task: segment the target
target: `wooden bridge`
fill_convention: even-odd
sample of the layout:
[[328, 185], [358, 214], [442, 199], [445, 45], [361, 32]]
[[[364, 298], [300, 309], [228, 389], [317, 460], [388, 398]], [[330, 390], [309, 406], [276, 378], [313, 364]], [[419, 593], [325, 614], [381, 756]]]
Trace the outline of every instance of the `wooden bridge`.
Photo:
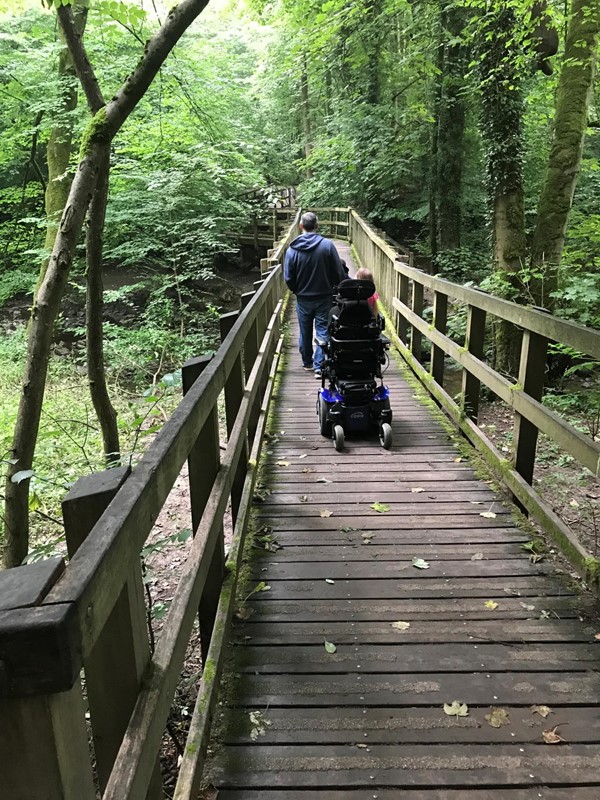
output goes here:
[[[265, 278], [242, 301], [242, 311], [221, 318], [223, 343], [214, 357], [200, 357], [183, 366], [185, 398], [133, 472], [117, 469], [80, 480], [64, 502], [70, 562], [57, 559], [0, 573], [0, 800], [118, 800], [217, 797], [221, 800], [499, 800], [598, 800], [600, 796], [600, 629], [589, 594], [550, 561], [530, 557], [531, 530], [509, 496], [547, 535], [591, 589], [598, 590], [599, 563], [531, 487], [538, 431], [543, 431], [595, 475], [599, 475], [600, 445], [541, 404], [547, 343], [555, 340], [600, 360], [600, 333], [420, 272], [405, 253], [352, 210], [336, 211], [337, 233], [353, 243], [355, 257], [374, 271], [396, 347], [387, 376], [394, 412], [394, 445], [389, 453], [367, 438], [350, 440], [342, 454], [318, 434], [315, 408], [317, 384], [300, 369], [281, 271], [285, 249], [296, 234], [298, 217], [265, 264]], [[156, 518], [186, 459], [189, 467], [194, 539], [155, 653], [149, 651], [139, 554]], [[204, 669], [175, 788], [164, 788], [157, 757], [195, 620], [199, 622]], [[513, 323], [523, 330], [521, 368], [517, 384], [496, 373], [484, 359], [485, 314]], [[476, 425], [481, 382], [515, 410], [512, 459], [502, 456]], [[449, 310], [467, 304], [467, 336], [462, 346], [445, 336]], [[444, 389], [445, 356], [463, 365], [462, 390], [457, 404]], [[233, 543], [224, 554], [223, 520], [230, 513], [234, 523]], [[227, 436], [220, 446], [218, 404], [225, 408]], [[434, 305], [433, 325], [423, 318], [425, 299]], [[428, 370], [424, 366], [424, 340], [431, 342]]]

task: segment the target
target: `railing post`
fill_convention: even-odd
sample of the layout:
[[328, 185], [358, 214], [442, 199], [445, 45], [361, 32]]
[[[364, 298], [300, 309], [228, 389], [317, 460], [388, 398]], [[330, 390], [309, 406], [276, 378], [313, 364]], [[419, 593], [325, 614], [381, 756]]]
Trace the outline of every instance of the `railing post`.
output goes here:
[[[447, 295], [436, 290], [434, 294], [433, 319], [433, 323], [436, 330], [443, 334], [446, 334], [447, 328], [447, 317], [448, 299]], [[444, 378], [444, 362], [445, 354], [443, 350], [435, 345], [432, 345], [431, 364], [430, 372], [433, 378], [440, 386], [443, 386]]]
[[[259, 331], [259, 317], [256, 316], [249, 330], [244, 342], [244, 350], [243, 354], [245, 381], [247, 383], [259, 351], [260, 344]], [[248, 425], [248, 431], [249, 443], [250, 449], [256, 430], [260, 407], [260, 403], [255, 403], [251, 413]], [[255, 292], [249, 292], [241, 295], [241, 305], [243, 311], [255, 295]]]
[[[409, 277], [399, 272], [398, 295], [398, 300], [406, 306], [408, 306], [409, 291]], [[397, 331], [398, 337], [402, 340], [404, 344], [407, 344], [408, 330], [408, 323], [405, 317], [399, 312], [399, 315], [397, 325]], [[399, 263], [403, 263], [399, 257]]]
[[[546, 367], [548, 341], [545, 337], [524, 329], [522, 341], [520, 364], [518, 381], [524, 391], [534, 399], [538, 401], [542, 400]], [[538, 433], [537, 427], [515, 411], [515, 421], [513, 437], [514, 464], [517, 471], [531, 486], [533, 479]]]
[[[244, 376], [241, 349], [235, 360], [224, 387], [226, 424], [228, 437], [231, 433], [244, 395]], [[248, 455], [247, 442], [244, 443], [237, 470], [232, 482], [231, 503], [231, 509], [233, 525], [235, 526], [247, 468]], [[231, 312], [220, 317], [220, 329], [221, 343], [225, 339], [239, 317], [239, 312]]]
[[[479, 359], [483, 357], [484, 349], [486, 312], [469, 304], [467, 315], [467, 327], [465, 341], [465, 348], [474, 356]], [[465, 368], [462, 375], [461, 407], [470, 419], [477, 423], [480, 391], [480, 381]]]
[[[102, 631], [84, 663], [87, 693], [99, 784], [102, 792], [106, 786], [138, 695], [142, 675], [151, 657], [148, 634], [141, 563], [137, 558], [131, 568], [129, 576]], [[62, 505], [66, 539], [69, 556], [73, 557], [127, 479], [129, 468], [118, 468], [86, 476], [78, 480], [64, 499]], [[160, 765], [157, 760], [147, 796], [153, 800], [163, 799]]]
[[[412, 306], [413, 313], [422, 318], [423, 308], [423, 285], [413, 279]], [[414, 326], [412, 326], [411, 339], [411, 352], [414, 358], [420, 362], [422, 359], [422, 333]]]
[[[45, 684], [53, 678], [44, 668], [50, 629], [44, 630], [44, 614], [40, 603], [64, 570], [63, 559], [52, 559], [47, 562], [14, 568], [0, 572], [0, 796], [9, 800], [95, 800], [96, 794], [94, 786], [79, 671], [80, 664], [70, 664], [68, 681], [72, 688], [35, 694], [40, 677]], [[55, 640], [56, 655], [66, 663], [71, 653], [58, 651], [69, 644]], [[25, 675], [14, 675], [24, 660], [29, 662], [25, 667]], [[28, 640], [27, 618], [30, 618], [31, 639]], [[43, 675], [36, 674], [35, 670], [45, 671]]]
[[[220, 467], [220, 446], [218, 413], [216, 403], [210, 413], [189, 453], [188, 464], [193, 535], [195, 535], [211, 492], [215, 479]], [[221, 527], [212, 556], [206, 581], [199, 605], [199, 617], [201, 652], [203, 663], [207, 655], [225, 571], [224, 540], [223, 526]], [[182, 372], [183, 391], [185, 395], [209, 364], [213, 356], [202, 356], [190, 360], [183, 365]]]

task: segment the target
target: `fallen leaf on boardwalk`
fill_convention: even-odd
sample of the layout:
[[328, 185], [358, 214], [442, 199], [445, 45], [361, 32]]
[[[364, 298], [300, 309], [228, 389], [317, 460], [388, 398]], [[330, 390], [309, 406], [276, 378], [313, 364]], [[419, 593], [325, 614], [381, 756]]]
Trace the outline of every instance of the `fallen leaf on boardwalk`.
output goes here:
[[327, 578], [325, 580], [326, 583], [331, 584], [333, 585], [335, 582], [334, 580]]
[[484, 606], [489, 609], [494, 610], [498, 607], [498, 603], [497, 602], [492, 600], [489, 600], [484, 602]]
[[497, 516], [495, 512], [487, 511], [485, 512], [480, 512], [480, 516], [491, 519], [496, 517]]
[[411, 493], [420, 493], [424, 492], [424, 489], [420, 487], [414, 487], [416, 488], [411, 488]]
[[246, 601], [255, 593], [268, 591], [272, 588], [262, 580], [249, 592], [245, 599]]
[[502, 725], [509, 724], [509, 714], [505, 709], [497, 707], [491, 707], [490, 712], [484, 716], [491, 727], [500, 728]]
[[542, 562], [544, 560], [544, 556], [541, 554], [532, 553], [529, 557], [529, 561], [534, 564]]
[[384, 513], [389, 512], [390, 508], [388, 504], [376, 502], [372, 504], [371, 504], [370, 508], [379, 513]]
[[312, 473], [314, 470], [310, 467], [306, 467], [301, 471], [304, 473]]
[[554, 713], [551, 708], [545, 705], [532, 705], [531, 708], [532, 713], [537, 714], [544, 718], [548, 717], [549, 714]]
[[335, 644], [326, 640], [325, 640], [324, 644], [326, 652], [330, 654], [334, 654], [337, 650], [337, 648]]
[[308, 496], [306, 495], [302, 495], [300, 498], [300, 502], [303, 503], [309, 502], [308, 501]]
[[366, 749], [368, 746], [367, 744], [363, 743], [357, 743], [355, 746], [358, 748], [362, 749]]
[[246, 606], [238, 608], [235, 614], [236, 618], [240, 620], [247, 620], [253, 615], [254, 611], [253, 609]]
[[542, 610], [540, 614], [540, 619], [549, 619], [550, 617], [550, 611], [546, 610]]
[[264, 718], [261, 711], [251, 711], [249, 714], [250, 722], [252, 726], [250, 737], [254, 742], [259, 736], [265, 735], [267, 727], [271, 725], [271, 722]]
[[345, 533], [362, 530], [359, 528], [357, 528], [349, 526], [341, 526], [340, 530]]
[[507, 594], [509, 594], [515, 596], [521, 596], [521, 593], [517, 590], [514, 589], [510, 587], [505, 587], [503, 591]]
[[483, 504], [483, 501], [469, 501], [470, 504], [480, 505]]
[[429, 564], [428, 562], [421, 558], [416, 557], [412, 559], [412, 564], [415, 568], [422, 569], [428, 569], [430, 565]]
[[483, 560], [484, 556], [485, 555], [481, 552], [476, 552], [478, 553], [474, 553], [471, 558], [472, 561]]
[[596, 640], [600, 640], [600, 633], [597, 634], [596, 633], [594, 637]]
[[333, 511], [325, 509], [324, 509], [320, 511], [320, 517], [325, 518], [331, 517], [333, 513]]
[[304, 454], [300, 454], [298, 457], [298, 459], [303, 459], [307, 457], [307, 455], [305, 452]]
[[278, 461], [277, 460], [276, 465], [281, 467], [285, 467], [289, 466], [289, 462], [285, 461]]
[[322, 477], [316, 480], [318, 481], [315, 482], [320, 483], [327, 484], [333, 482], [323, 477]]
[[580, 503], [576, 500], [574, 499], [570, 501], [569, 505], [575, 508], [579, 508]]
[[532, 611], [535, 610], [535, 606], [531, 604], [526, 604], [528, 603], [521, 602], [520, 605], [523, 608], [528, 611]]
[[454, 463], [458, 463], [462, 462], [463, 459], [460, 457], [458, 457], [454, 459]]
[[558, 744], [565, 741], [557, 732], [557, 725], [552, 729], [543, 731], [542, 735], [545, 743], [550, 744]]
[[445, 714], [449, 716], [464, 717], [468, 716], [468, 706], [455, 699], [451, 704], [444, 703], [443, 709]]
[[391, 622], [391, 627], [396, 629], [402, 631], [408, 630], [410, 628], [410, 624], [409, 622], [401, 621]]

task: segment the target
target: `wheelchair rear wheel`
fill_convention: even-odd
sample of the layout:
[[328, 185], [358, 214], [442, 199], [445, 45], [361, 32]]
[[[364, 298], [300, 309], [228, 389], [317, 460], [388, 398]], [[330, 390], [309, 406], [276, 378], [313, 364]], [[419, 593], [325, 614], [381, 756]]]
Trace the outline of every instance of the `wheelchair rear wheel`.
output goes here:
[[390, 423], [382, 423], [380, 427], [379, 436], [380, 442], [383, 448], [387, 450], [391, 449], [392, 443], [392, 429]]
[[328, 438], [331, 438], [331, 424], [328, 420], [328, 407], [327, 403], [322, 396], [319, 396], [318, 403], [318, 409], [319, 427], [321, 435]]

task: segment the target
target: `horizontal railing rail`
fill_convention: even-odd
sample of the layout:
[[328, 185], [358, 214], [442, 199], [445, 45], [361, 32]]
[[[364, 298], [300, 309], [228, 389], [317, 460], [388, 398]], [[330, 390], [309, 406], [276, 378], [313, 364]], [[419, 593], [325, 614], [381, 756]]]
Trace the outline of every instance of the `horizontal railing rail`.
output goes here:
[[[593, 359], [600, 359], [600, 332], [551, 315], [545, 310], [525, 306], [496, 297], [476, 288], [462, 286], [435, 275], [430, 275], [414, 267], [412, 254], [378, 230], [352, 209], [349, 215], [349, 236], [360, 262], [372, 270], [379, 295], [391, 316], [396, 342], [402, 355], [444, 410], [479, 450], [509, 487], [523, 510], [534, 515], [588, 580], [597, 584], [600, 578], [600, 562], [588, 553], [576, 536], [532, 488], [538, 436], [541, 431], [598, 478], [600, 474], [600, 444], [542, 403], [549, 343], [553, 342], [565, 345]], [[521, 352], [518, 378], [515, 382], [497, 371], [485, 361], [486, 322], [489, 318], [509, 322], [522, 332]], [[487, 387], [514, 411], [513, 457], [509, 461], [496, 449], [477, 425], [481, 385]], [[460, 345], [447, 335], [448, 314], [454, 304], [467, 307], [466, 336]], [[462, 384], [458, 404], [444, 389], [445, 357], [450, 358], [462, 367]], [[425, 292], [429, 293], [434, 309], [431, 323], [424, 318]], [[429, 370], [424, 367], [423, 339], [429, 340], [431, 347]]]
[[[270, 273], [255, 285], [256, 291], [242, 296], [242, 311], [221, 317], [222, 345], [214, 355], [190, 360], [182, 369], [184, 398], [133, 470], [115, 469], [80, 480], [63, 503], [69, 563], [57, 559], [0, 573], [0, 758], [3, 764], [2, 789], [11, 800], [45, 797], [49, 800], [93, 800], [99, 790], [104, 800], [157, 800], [164, 797], [157, 759], [194, 623], [198, 619], [204, 670], [200, 692], [204, 704], [193, 714], [194, 739], [201, 738], [200, 746], [186, 749], [185, 771], [195, 786], [204, 755], [205, 735], [214, 703], [220, 655], [230, 616], [265, 420], [281, 344], [280, 328], [284, 290], [282, 263], [288, 245], [298, 232], [297, 216], [272, 254]], [[186, 460], [188, 464], [193, 539], [154, 652], [150, 652], [140, 555], [153, 526]], [[234, 548], [225, 562], [223, 520], [229, 502], [234, 526]], [[227, 445], [221, 455], [218, 403], [224, 393]], [[85, 705], [80, 676], [83, 669], [94, 755], [89, 751]], [[182, 777], [177, 788], [177, 798], [192, 798], [192, 784]], [[16, 572], [22, 589], [13, 602]]]

